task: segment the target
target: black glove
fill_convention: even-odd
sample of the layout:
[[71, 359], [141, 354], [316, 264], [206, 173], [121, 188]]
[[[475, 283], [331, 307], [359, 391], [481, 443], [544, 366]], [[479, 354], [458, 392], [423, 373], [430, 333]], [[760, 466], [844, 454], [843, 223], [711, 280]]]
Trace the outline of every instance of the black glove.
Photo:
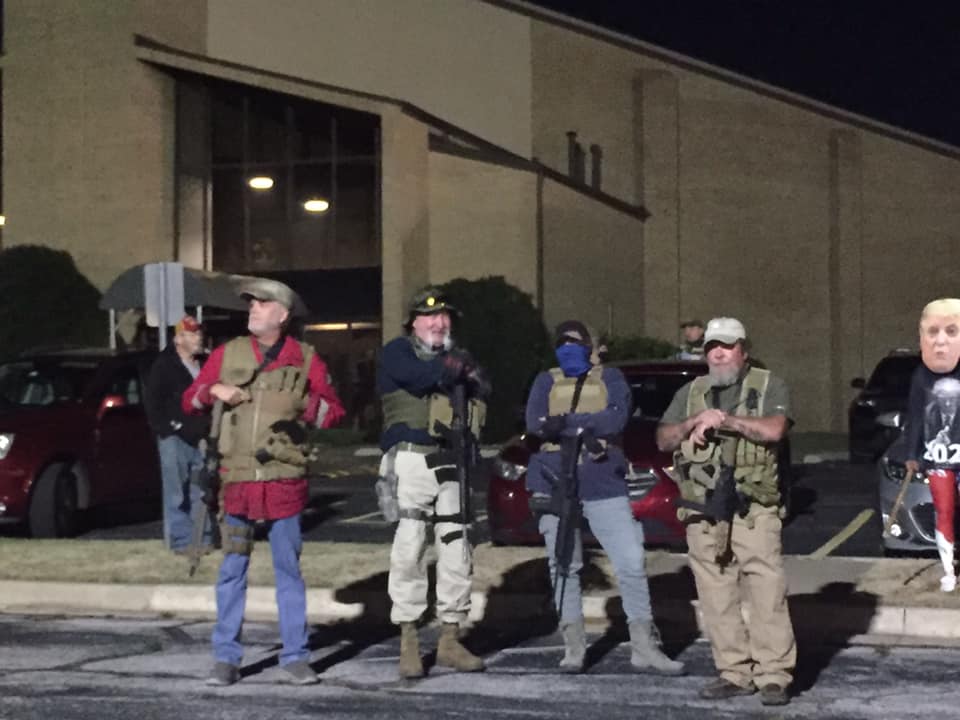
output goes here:
[[558, 439], [562, 431], [566, 429], [566, 414], [548, 416], [544, 421], [539, 432], [544, 439], [551, 441]]
[[282, 420], [274, 422], [269, 428], [275, 433], [282, 433], [287, 435], [291, 442], [296, 445], [300, 445], [304, 443], [306, 439], [306, 435], [303, 425], [299, 422], [295, 420]]
[[592, 432], [587, 431], [583, 433], [583, 445], [591, 459], [596, 462], [601, 461], [606, 458], [606, 447], [596, 438]]
[[452, 350], [443, 356], [442, 360], [443, 364], [443, 377], [442, 384], [447, 385], [454, 385], [462, 380], [467, 374], [471, 368], [468, 363], [469, 357], [465, 355], [462, 351]]
[[489, 398], [492, 393], [492, 386], [485, 374], [478, 366], [467, 374], [467, 380], [470, 386], [470, 396], [481, 400], [485, 400]]

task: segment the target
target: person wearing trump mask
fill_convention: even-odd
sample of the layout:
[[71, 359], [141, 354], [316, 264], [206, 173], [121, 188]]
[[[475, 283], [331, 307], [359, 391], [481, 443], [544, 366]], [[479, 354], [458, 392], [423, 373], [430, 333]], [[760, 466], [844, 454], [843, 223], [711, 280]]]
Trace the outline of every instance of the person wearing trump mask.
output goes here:
[[911, 378], [905, 431], [907, 452], [905, 466], [909, 477], [922, 471], [928, 479], [936, 515], [936, 542], [944, 572], [940, 585], [944, 593], [956, 589], [956, 576], [954, 568], [954, 515], [957, 491], [957, 477], [960, 470], [960, 420], [956, 412], [960, 396], [960, 298], [943, 298], [928, 303], [922, 312], [919, 325], [919, 338], [922, 363]]

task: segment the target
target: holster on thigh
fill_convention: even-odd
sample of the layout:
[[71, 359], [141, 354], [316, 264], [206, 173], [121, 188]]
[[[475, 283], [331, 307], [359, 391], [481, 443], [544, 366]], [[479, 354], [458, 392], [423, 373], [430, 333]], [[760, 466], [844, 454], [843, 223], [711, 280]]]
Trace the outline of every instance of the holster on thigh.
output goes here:
[[248, 525], [240, 526], [224, 523], [221, 525], [222, 541], [222, 549], [225, 554], [231, 553], [240, 555], [251, 556], [254, 544], [254, 525]]

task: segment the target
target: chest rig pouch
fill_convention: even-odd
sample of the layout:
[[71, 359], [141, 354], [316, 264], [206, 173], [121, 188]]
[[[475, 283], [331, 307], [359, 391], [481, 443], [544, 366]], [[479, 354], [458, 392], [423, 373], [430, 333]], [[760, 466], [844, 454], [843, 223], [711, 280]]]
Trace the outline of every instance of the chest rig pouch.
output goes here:
[[[307, 457], [302, 446], [302, 425], [299, 420], [308, 403], [308, 373], [314, 350], [308, 345], [299, 343], [304, 360], [301, 366], [281, 366], [265, 372], [257, 361], [249, 338], [242, 337], [229, 342], [225, 348], [220, 378], [222, 382], [244, 388], [250, 393], [251, 400], [224, 411], [220, 431], [220, 446], [224, 482], [263, 481], [302, 477], [306, 469]], [[274, 429], [277, 423], [287, 424], [284, 430]]]
[[[597, 365], [588, 371], [579, 388], [579, 396], [577, 392], [579, 377], [566, 377], [560, 368], [554, 368], [549, 371], [553, 380], [548, 399], [548, 415], [552, 416], [575, 412], [580, 413], [597, 413], [606, 409], [608, 402], [608, 389], [602, 378], [604, 367]], [[560, 450], [560, 444], [551, 442], [546, 442], [541, 445], [540, 451], [555, 452]], [[607, 441], [602, 439], [598, 441], [605, 446]]]
[[[706, 496], [706, 491], [714, 489], [722, 464], [733, 464], [737, 490], [752, 501], [764, 506], [776, 506], [780, 501], [776, 445], [771, 446], [753, 442], [741, 436], [730, 437], [719, 433], [703, 447], [695, 446], [690, 439], [685, 439], [674, 455], [674, 466], [679, 469], [681, 494], [685, 500], [702, 503]], [[770, 376], [769, 371], [750, 368], [741, 383], [738, 400], [731, 413], [743, 417], [763, 417], [765, 396]], [[711, 391], [709, 376], [700, 376], [692, 382], [687, 403], [687, 418], [708, 408], [707, 398]], [[681, 520], [690, 512], [681, 508], [678, 512]]]

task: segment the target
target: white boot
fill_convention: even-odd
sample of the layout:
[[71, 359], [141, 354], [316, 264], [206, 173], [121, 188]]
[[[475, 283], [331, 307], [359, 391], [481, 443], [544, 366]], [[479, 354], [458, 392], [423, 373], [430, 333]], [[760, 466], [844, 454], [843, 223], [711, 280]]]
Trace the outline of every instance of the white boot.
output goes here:
[[956, 586], [956, 577], [954, 569], [954, 544], [946, 539], [938, 530], [935, 534], [937, 547], [945, 574], [940, 581], [941, 590], [944, 592], [951, 592], [955, 590]]

